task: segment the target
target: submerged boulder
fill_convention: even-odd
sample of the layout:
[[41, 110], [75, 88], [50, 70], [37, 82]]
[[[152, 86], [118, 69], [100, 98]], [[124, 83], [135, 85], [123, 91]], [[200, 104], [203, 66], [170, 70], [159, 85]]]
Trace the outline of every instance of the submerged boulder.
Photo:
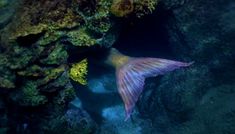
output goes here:
[[72, 129], [76, 127], [79, 130], [76, 130], [85, 134], [91, 133], [96, 131], [95, 130], [97, 126], [97, 124], [93, 121], [88, 113], [84, 110], [80, 108], [76, 108], [78, 109], [70, 109], [66, 112], [65, 117], [66, 121], [68, 122], [68, 126]]
[[156, 6], [158, 2], [158, 0], [113, 0], [111, 7], [111, 9], [110, 9], [112, 14], [118, 17], [127, 17], [129, 15], [133, 14], [139, 18], [147, 14], [148, 14], [152, 13], [155, 9]]
[[[160, 2], [162, 12], [166, 12], [168, 15], [165, 26], [169, 39], [169, 47], [177, 58], [187, 60], [195, 61], [195, 63], [188, 69], [177, 71], [161, 78], [160, 83], [156, 83], [152, 78], [146, 84], [147, 91], [142, 95], [138, 104], [138, 108], [143, 118], [150, 119], [152, 120], [155, 127], [152, 131], [158, 132], [183, 134], [184, 133], [202, 134], [211, 133], [234, 133], [234, 130], [232, 120], [234, 120], [234, 106], [230, 103], [234, 102], [234, 94], [232, 90], [234, 87], [234, 82], [235, 78], [234, 71], [235, 40], [232, 36], [235, 32], [234, 17], [235, 17], [231, 10], [234, 10], [235, 5], [234, 1], [230, 0], [223, 1], [217, 0], [212, 1], [194, 0], [189, 1], [179, 0], [168, 0]], [[227, 116], [227, 120], [223, 117]]]

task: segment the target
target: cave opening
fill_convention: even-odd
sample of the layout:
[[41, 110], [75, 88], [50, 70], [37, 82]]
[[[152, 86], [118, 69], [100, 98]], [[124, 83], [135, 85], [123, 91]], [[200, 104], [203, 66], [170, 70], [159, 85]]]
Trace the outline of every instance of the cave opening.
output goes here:
[[[121, 53], [129, 56], [138, 57], [153, 57], [158, 58], [173, 59], [174, 55], [170, 46], [169, 41], [169, 37], [166, 25], [170, 16], [170, 12], [159, 8], [152, 14], [148, 15], [140, 19], [132, 19], [127, 21], [120, 31], [120, 35], [114, 44], [113, 47], [118, 49]], [[90, 61], [88, 65], [88, 87], [82, 87], [77, 84], [73, 82], [74, 87], [77, 89], [76, 93], [78, 97], [81, 101], [83, 107], [98, 124], [102, 123], [103, 119], [102, 115], [103, 111], [110, 107], [114, 107], [118, 105], [123, 106], [123, 103], [117, 90], [115, 79], [115, 70], [104, 66], [102, 61], [99, 57], [104, 57], [107, 50], [102, 51], [96, 51], [103, 48], [96, 48], [96, 47], [90, 51], [86, 52], [84, 57], [89, 57]], [[76, 57], [77, 53], [75, 53], [72, 58]], [[105, 85], [104, 89], [99, 85]], [[143, 93], [147, 91], [146, 89]]]
[[134, 23], [131, 21], [125, 25], [122, 29], [119, 37], [115, 43], [114, 46], [116, 48], [121, 52], [129, 56], [138, 57], [152, 57], [167, 58], [171, 58], [173, 57], [173, 53], [169, 45], [169, 37], [167, 32], [166, 25], [170, 15], [170, 12], [160, 8], [159, 8], [151, 14], [143, 17], [144, 18], [139, 19], [135, 19]]
[[[114, 44], [113, 47], [117, 48], [120, 52], [126, 55], [136, 57], [153, 57], [173, 59], [174, 55], [170, 46], [169, 45], [169, 38], [168, 33], [166, 29], [166, 26], [168, 19], [170, 13], [162, 9], [157, 9], [153, 14], [145, 16], [144, 18], [138, 19], [128, 20], [128, 22], [122, 27], [119, 38], [117, 40]], [[105, 67], [95, 64], [89, 64], [88, 87], [90, 89], [77, 90], [77, 94], [81, 100], [84, 107], [89, 113], [94, 120], [99, 123], [102, 123], [103, 118], [102, 115], [103, 111], [107, 110], [109, 107], [113, 107], [119, 105], [123, 105], [122, 101], [117, 91], [115, 80], [115, 74], [114, 70], [109, 70]], [[99, 90], [97, 83], [101, 83], [103, 84], [108, 82], [113, 86], [103, 89], [102, 88], [102, 92], [96, 91], [94, 90]], [[81, 87], [79, 88], [76, 89], [81, 89]], [[99, 100], [99, 103], [96, 101]]]

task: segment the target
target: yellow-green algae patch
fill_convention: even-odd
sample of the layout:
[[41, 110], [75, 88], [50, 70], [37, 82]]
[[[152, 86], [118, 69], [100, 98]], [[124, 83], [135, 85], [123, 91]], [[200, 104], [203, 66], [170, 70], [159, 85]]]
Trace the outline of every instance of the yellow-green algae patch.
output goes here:
[[131, 14], [135, 14], [135, 16], [139, 17], [139, 18], [147, 14], [148, 14], [152, 13], [155, 9], [156, 6], [158, 2], [158, 0], [113, 0], [110, 11], [111, 11], [111, 13], [117, 17], [123, 17], [127, 16]]
[[83, 85], [87, 85], [87, 77], [86, 79], [88, 71], [87, 68], [88, 70], [88, 63], [87, 59], [85, 59], [77, 63], [74, 63], [70, 69], [69, 74], [70, 78], [75, 81]]
[[88, 33], [85, 28], [81, 28], [81, 29], [68, 32], [67, 37], [68, 35], [68, 40], [75, 46], [92, 46], [96, 44], [96, 39], [92, 38]]
[[[15, 21], [5, 29], [10, 33], [9, 38], [14, 40], [18, 38], [18, 37], [22, 37], [33, 34], [38, 34], [44, 32], [49, 32], [65, 28], [72, 28], [80, 25], [80, 24], [83, 20], [81, 16], [78, 14], [74, 13], [73, 9], [69, 3], [65, 0], [60, 0], [62, 1], [48, 1], [46, 2], [42, 1], [34, 2], [26, 1], [22, 1], [22, 6], [18, 6], [20, 7], [17, 11]], [[75, 0], [73, 4], [74, 5], [78, 4]], [[56, 8], [50, 8], [52, 7], [58, 7]]]
[[113, 0], [112, 7], [111, 5], [111, 10], [112, 14], [113, 14], [118, 17], [123, 17], [131, 13], [131, 11], [132, 13], [134, 8], [133, 1], [134, 0]]
[[45, 70], [45, 77], [42, 79], [37, 80], [38, 87], [39, 86], [44, 85], [51, 81], [52, 81], [58, 78], [66, 69], [66, 65], [60, 65], [59, 67], [55, 68], [53, 68]]
[[141, 17], [147, 14], [148, 14], [152, 13], [155, 9], [158, 3], [158, 0], [136, 0], [134, 4], [135, 4], [135, 8], [134, 8], [136, 16], [140, 18]]

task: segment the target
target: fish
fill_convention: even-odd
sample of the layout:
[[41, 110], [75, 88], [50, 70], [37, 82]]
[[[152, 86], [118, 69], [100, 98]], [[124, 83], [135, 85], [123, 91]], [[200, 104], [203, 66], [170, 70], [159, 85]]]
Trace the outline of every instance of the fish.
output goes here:
[[155, 77], [159, 75], [163, 75], [167, 73], [175, 70], [180, 68], [187, 67], [193, 64], [195, 62], [187, 62], [189, 63], [177, 61], [159, 58], [141, 57], [131, 57], [123, 54], [116, 49], [115, 48], [111, 48], [107, 57], [104, 62], [105, 63], [115, 68], [116, 72], [116, 80], [118, 92], [119, 93], [124, 104], [125, 110], [125, 121], [126, 121], [130, 118], [131, 114], [132, 113], [136, 103], [144, 88], [145, 79], [149, 77]]

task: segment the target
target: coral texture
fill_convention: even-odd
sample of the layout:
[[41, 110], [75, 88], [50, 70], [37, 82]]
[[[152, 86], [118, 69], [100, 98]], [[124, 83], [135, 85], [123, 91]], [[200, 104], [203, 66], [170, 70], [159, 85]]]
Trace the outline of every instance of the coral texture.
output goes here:
[[[0, 0], [0, 91], [2, 93], [0, 104], [3, 103], [5, 109], [1, 118], [5, 123], [0, 124], [0, 131], [11, 133], [44, 133], [48, 132], [53, 133], [59, 132], [55, 129], [63, 123], [62, 118], [67, 109], [68, 103], [76, 97], [75, 90], [70, 82], [71, 80], [82, 85], [88, 84], [86, 78], [87, 72], [87, 60], [77, 61], [70, 60], [72, 54], [77, 53], [86, 49], [86, 51], [95, 46], [99, 46], [108, 48], [111, 47], [118, 37], [120, 25], [113, 15], [110, 7], [115, 5], [109, 0], [41, 0], [37, 1], [27, 0]], [[79, 59], [85, 59], [78, 54], [75, 58]], [[77, 124], [80, 131], [84, 124]], [[83, 132], [91, 133], [89, 127]], [[68, 133], [77, 129], [72, 127]], [[132, 11], [135, 3], [131, 2]], [[15, 110], [20, 112], [14, 113]], [[10, 112], [14, 112], [13, 116]], [[124, 14], [129, 14], [129, 11]], [[5, 124], [12, 124], [8, 126]]]
[[87, 84], [87, 80], [86, 79], [88, 71], [88, 63], [87, 59], [85, 59], [83, 60], [78, 63], [74, 63], [70, 69], [69, 74], [70, 78], [75, 81], [81, 83], [79, 84], [85, 85]]

